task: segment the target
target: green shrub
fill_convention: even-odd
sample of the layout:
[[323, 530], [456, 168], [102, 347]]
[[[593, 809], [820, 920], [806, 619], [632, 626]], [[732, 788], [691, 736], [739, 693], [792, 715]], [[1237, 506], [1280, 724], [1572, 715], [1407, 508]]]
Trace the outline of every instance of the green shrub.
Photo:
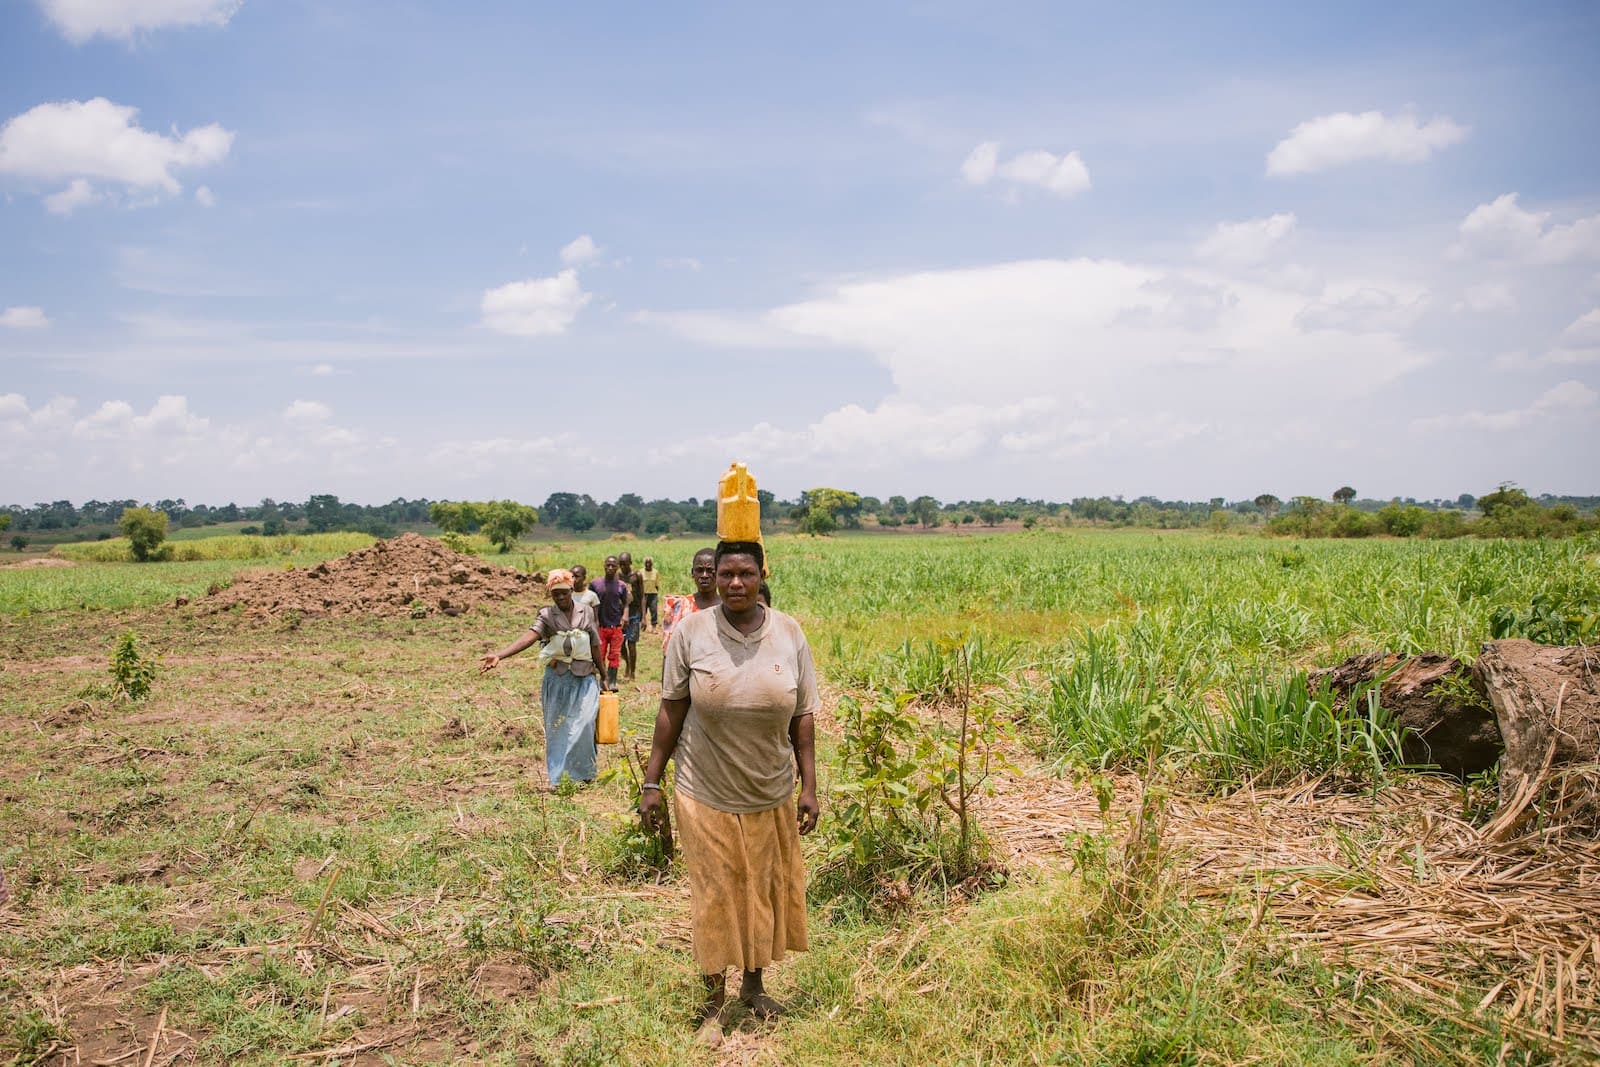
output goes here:
[[134, 560], [142, 562], [160, 558], [160, 547], [167, 537], [168, 517], [165, 512], [145, 507], [135, 507], [123, 510], [120, 522], [120, 527], [129, 544]]
[[1423, 537], [1431, 539], [1447, 540], [1467, 535], [1471, 531], [1462, 512], [1455, 510], [1431, 512], [1426, 518], [1420, 531]]
[[954, 712], [937, 712], [917, 704], [912, 694], [881, 691], [870, 699], [842, 698], [837, 711], [843, 731], [833, 789], [833, 818], [828, 822], [826, 860], [817, 880], [822, 892], [837, 891], [864, 901], [874, 898], [886, 884], [903, 883], [911, 887], [980, 888], [995, 876], [989, 846], [972, 809], [973, 798], [1002, 759], [995, 747], [1003, 736], [1003, 724], [991, 703], [973, 698], [970, 676], [973, 648], [965, 643], [945, 651], [953, 669], [964, 679]]
[[1505, 606], [1496, 609], [1491, 616], [1491, 633], [1494, 638], [1523, 637], [1542, 644], [1559, 645], [1587, 644], [1600, 641], [1600, 604], [1578, 605], [1559, 601], [1548, 593], [1539, 593], [1532, 597], [1528, 611], [1520, 612]]
[[157, 670], [157, 663], [146, 658], [139, 652], [136, 633], [130, 629], [121, 635], [113, 653], [110, 669], [115, 690], [135, 702], [141, 701], [149, 695]]
[[1429, 513], [1419, 506], [1390, 503], [1377, 512], [1377, 520], [1387, 534], [1398, 537], [1412, 537], [1422, 532]]

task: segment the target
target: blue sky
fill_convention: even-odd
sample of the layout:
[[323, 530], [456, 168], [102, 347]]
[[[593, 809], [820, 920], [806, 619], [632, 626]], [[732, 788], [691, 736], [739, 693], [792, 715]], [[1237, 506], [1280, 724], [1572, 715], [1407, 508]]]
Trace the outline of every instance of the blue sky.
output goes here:
[[1366, 495], [1454, 496], [1513, 480], [1534, 491], [1595, 493], [1600, 411], [1600, 9], [1571, 5], [1130, 6], [930, 3], [896, 6], [402, 4], [232, 0], [15, 0], [0, 7], [0, 248], [0, 502], [132, 497], [217, 502], [330, 493], [366, 503], [404, 496], [541, 500], [552, 490], [704, 497], [730, 459], [743, 459], [780, 496], [816, 485], [953, 498], [1153, 493], [1165, 497], [1325, 494], [1348, 482]]

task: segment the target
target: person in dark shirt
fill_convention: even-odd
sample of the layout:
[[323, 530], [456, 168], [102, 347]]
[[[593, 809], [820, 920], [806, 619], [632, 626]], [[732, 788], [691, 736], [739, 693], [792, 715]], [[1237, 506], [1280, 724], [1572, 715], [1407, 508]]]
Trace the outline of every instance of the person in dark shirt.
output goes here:
[[601, 646], [606, 668], [606, 689], [613, 692], [617, 690], [617, 676], [623, 644], [624, 624], [627, 618], [631, 593], [628, 583], [619, 576], [620, 563], [616, 556], [608, 556], [604, 563], [605, 577], [591, 582], [590, 589], [599, 599], [598, 617]]
[[629, 584], [630, 596], [624, 630], [622, 655], [626, 670], [625, 680], [631, 682], [635, 680], [637, 661], [637, 641], [642, 627], [645, 601], [644, 582], [642, 573], [634, 569], [630, 552], [623, 552], [618, 556], [619, 566], [619, 577]]

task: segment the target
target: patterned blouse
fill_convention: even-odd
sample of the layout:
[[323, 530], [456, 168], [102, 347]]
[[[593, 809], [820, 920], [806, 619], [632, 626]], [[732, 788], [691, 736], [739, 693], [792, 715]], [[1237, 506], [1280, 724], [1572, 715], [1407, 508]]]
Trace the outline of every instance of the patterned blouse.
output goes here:
[[670, 638], [673, 628], [685, 618], [701, 610], [697, 605], [694, 593], [685, 595], [667, 595], [663, 600], [661, 627], [664, 645]]

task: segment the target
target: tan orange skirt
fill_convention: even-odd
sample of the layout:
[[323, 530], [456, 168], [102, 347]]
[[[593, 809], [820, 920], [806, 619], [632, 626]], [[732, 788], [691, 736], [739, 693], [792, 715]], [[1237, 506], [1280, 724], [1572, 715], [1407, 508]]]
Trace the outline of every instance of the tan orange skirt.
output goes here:
[[720, 974], [732, 965], [751, 971], [781, 960], [788, 951], [806, 951], [805, 872], [799, 845], [795, 801], [792, 796], [775, 809], [751, 814], [728, 813], [696, 802], [678, 791], [675, 798], [677, 828], [689, 878], [693, 951], [701, 974]]

